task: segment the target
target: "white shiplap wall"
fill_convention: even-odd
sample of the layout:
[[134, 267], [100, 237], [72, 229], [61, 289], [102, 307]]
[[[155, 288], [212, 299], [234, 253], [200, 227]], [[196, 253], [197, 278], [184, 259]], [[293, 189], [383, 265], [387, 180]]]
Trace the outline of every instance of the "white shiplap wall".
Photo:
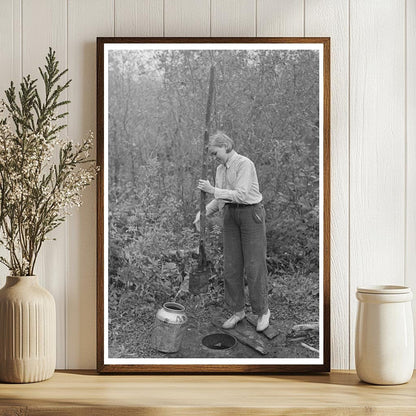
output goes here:
[[[331, 230], [331, 324], [332, 368], [354, 368], [354, 331], [356, 311], [355, 290], [358, 285], [392, 282], [416, 287], [416, 83], [416, 0], [87, 0], [0, 0], [0, 92], [7, 88], [10, 80], [20, 81], [22, 74], [34, 73], [43, 60], [49, 46], [55, 49], [63, 67], [68, 66], [72, 83], [68, 93], [70, 99], [68, 125], [65, 134], [77, 141], [95, 127], [95, 38], [102, 36], [331, 36], [331, 169]], [[39, 261], [37, 272], [42, 282], [56, 297], [58, 316], [58, 368], [95, 368], [95, 263], [96, 255], [95, 232], [95, 184], [86, 191], [83, 205], [54, 235], [58, 240], [46, 243]], [[0, 283], [4, 282], [7, 271], [1, 268]]]

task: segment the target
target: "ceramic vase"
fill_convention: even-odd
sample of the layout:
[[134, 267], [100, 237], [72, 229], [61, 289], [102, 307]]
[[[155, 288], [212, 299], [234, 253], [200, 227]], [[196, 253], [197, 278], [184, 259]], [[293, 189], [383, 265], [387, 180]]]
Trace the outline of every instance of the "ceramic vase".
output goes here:
[[401, 286], [373, 286], [366, 288], [358, 288], [356, 295], [359, 301], [356, 330], [355, 359], [357, 374], [362, 381], [374, 384], [389, 385], [406, 383], [411, 379], [414, 367], [414, 343], [413, 318], [411, 306], [412, 294], [410, 288]]
[[25, 383], [36, 382], [48, 379], [53, 375], [56, 364], [56, 314], [54, 298], [48, 291], [40, 286], [36, 276], [8, 276], [5, 285], [0, 291], [0, 381], [12, 383]]

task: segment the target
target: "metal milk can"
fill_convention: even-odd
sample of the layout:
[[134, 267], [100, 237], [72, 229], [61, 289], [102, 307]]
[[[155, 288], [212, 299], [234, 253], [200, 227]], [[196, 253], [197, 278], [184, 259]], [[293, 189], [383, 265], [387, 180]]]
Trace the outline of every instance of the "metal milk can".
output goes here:
[[410, 288], [402, 286], [374, 286], [366, 288], [358, 288], [356, 295], [359, 302], [356, 329], [356, 340], [355, 357], [357, 373], [362, 381], [375, 384], [400, 384], [409, 381], [412, 376], [414, 365], [414, 344], [413, 321], [411, 302], [413, 296]]
[[170, 353], [177, 352], [180, 348], [185, 329], [185, 325], [187, 321], [187, 317], [185, 313], [185, 309], [183, 305], [175, 302], [167, 302], [157, 312], [155, 319], [154, 327], [151, 338], [151, 343], [154, 348], [161, 352]]

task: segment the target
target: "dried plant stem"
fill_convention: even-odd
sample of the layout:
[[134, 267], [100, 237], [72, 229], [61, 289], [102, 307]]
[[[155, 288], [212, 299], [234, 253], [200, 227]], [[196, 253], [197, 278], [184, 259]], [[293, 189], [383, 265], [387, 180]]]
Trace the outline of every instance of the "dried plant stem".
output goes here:
[[[70, 101], [59, 101], [59, 97], [71, 82], [59, 83], [68, 70], [59, 71], [55, 53], [50, 48], [44, 69], [38, 68], [45, 87], [45, 97], [41, 98], [37, 89], [37, 80], [32, 80], [29, 75], [23, 78], [18, 95], [13, 82], [6, 92], [7, 102], [0, 105], [0, 113], [7, 112], [6, 117], [0, 119], [0, 242], [9, 252], [9, 260], [0, 256], [0, 262], [8, 267], [13, 275], [33, 275], [37, 258], [43, 243], [47, 239], [47, 235], [64, 221], [71, 207], [80, 206], [82, 190], [94, 179], [97, 169], [93, 160], [89, 159], [89, 152], [92, 146], [93, 138], [91, 134], [78, 145], [60, 139], [59, 132], [65, 125], [56, 121], [66, 116], [67, 112], [59, 112], [60, 108]], [[59, 162], [51, 162], [55, 151], [59, 151]]]

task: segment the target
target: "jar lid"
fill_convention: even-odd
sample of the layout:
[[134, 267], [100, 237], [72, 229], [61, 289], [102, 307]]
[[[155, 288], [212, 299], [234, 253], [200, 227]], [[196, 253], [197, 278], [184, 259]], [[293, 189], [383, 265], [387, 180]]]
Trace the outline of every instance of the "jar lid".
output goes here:
[[411, 289], [409, 287], [396, 285], [371, 285], [373, 286], [363, 287], [358, 287], [357, 290], [358, 293], [362, 293], [383, 294], [402, 294], [411, 293]]

